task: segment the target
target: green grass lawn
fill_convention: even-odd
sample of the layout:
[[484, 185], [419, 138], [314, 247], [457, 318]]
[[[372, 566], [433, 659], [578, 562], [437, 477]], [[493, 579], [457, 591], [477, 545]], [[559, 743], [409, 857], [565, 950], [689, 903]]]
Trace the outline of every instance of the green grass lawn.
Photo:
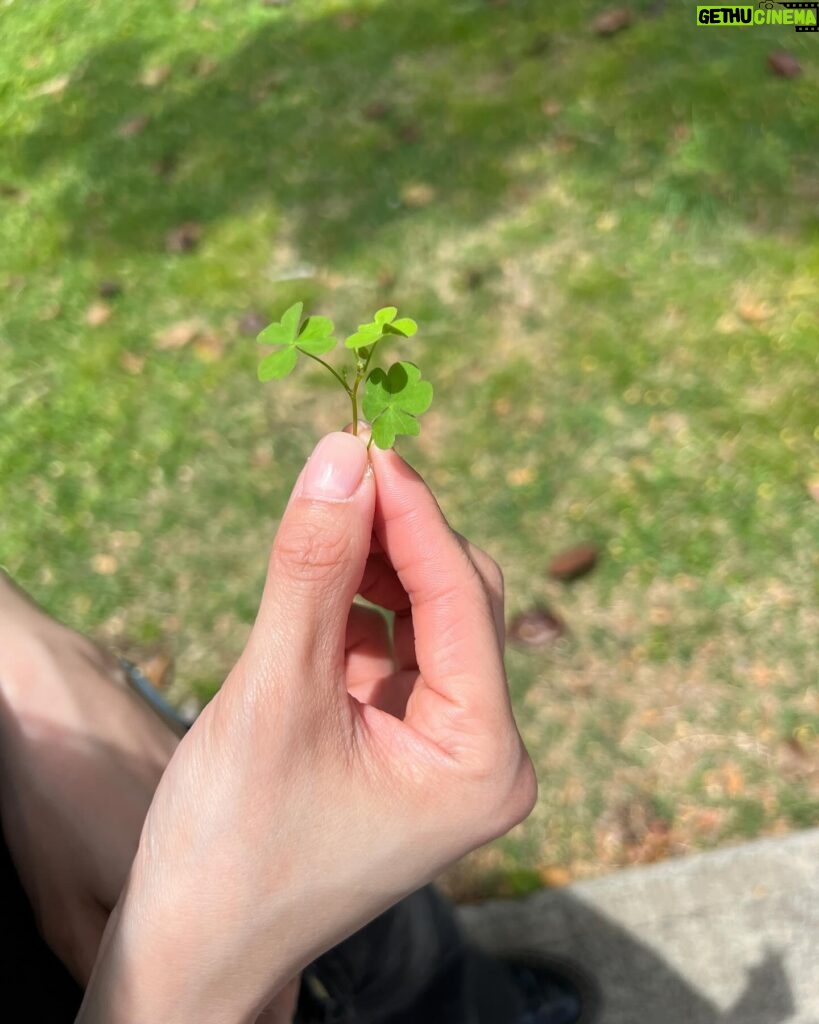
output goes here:
[[[452, 875], [454, 893], [515, 892], [640, 861], [819, 823], [819, 512], [806, 487], [819, 472], [819, 40], [788, 28], [699, 29], [689, 3], [635, 4], [635, 24], [614, 38], [598, 39], [589, 24], [603, 4], [470, 0], [236, 2], [6, 0], [0, 21], [0, 560], [53, 613], [127, 651], [167, 650], [177, 663], [173, 697], [212, 694], [240, 650], [257, 605], [268, 546], [293, 479], [317, 436], [346, 422], [347, 410], [327, 374], [304, 367], [286, 385], [257, 385], [253, 314], [271, 318], [297, 299], [351, 328], [377, 305], [392, 302], [421, 322], [420, 336], [396, 349], [419, 360], [437, 392], [420, 439], [400, 446], [431, 482], [454, 526], [491, 552], [505, 568], [510, 615], [544, 601], [569, 623], [568, 637], [547, 648], [510, 652], [507, 666], [523, 732], [539, 771], [542, 798], [530, 820]], [[604, 552], [596, 573], [567, 587], [548, 580], [547, 562], [560, 548], [591, 539]], [[805, 73], [792, 81], [773, 76], [765, 62], [774, 48], [792, 51]], [[122, 291], [101, 299], [106, 281]]]

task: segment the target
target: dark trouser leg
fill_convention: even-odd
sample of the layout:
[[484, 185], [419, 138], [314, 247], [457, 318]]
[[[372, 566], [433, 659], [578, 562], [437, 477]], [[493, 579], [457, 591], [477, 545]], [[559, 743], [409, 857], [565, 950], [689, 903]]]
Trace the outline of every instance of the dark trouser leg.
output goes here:
[[5, 839], [0, 834], [0, 906], [2, 906], [3, 954], [0, 958], [0, 975], [5, 1006], [22, 1008], [20, 1020], [35, 1021], [39, 1024], [73, 1024], [82, 999], [82, 991], [39, 935], [28, 900], [19, 880], [6, 846]]
[[[512, 1021], [519, 1000], [503, 967], [466, 944], [450, 904], [430, 885], [413, 894], [318, 959], [308, 971], [305, 987], [309, 988], [311, 973], [329, 994], [331, 1003], [323, 1020], [333, 1024], [490, 1024]], [[301, 1019], [311, 1021], [310, 1013], [304, 1013]]]

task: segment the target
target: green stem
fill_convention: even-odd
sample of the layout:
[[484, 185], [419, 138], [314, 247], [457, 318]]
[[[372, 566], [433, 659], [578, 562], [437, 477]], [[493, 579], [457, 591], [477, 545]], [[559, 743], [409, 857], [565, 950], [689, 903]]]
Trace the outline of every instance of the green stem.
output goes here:
[[377, 339], [370, 348], [368, 353], [367, 358], [362, 371], [362, 376], [366, 375], [367, 369], [370, 363], [374, 350], [378, 343], [383, 338], [383, 334], [381, 338]]
[[339, 382], [347, 393], [352, 397], [353, 393], [352, 389], [347, 384], [345, 380], [325, 361], [319, 357], [318, 357], [296, 345], [297, 350], [308, 356], [325, 367]]

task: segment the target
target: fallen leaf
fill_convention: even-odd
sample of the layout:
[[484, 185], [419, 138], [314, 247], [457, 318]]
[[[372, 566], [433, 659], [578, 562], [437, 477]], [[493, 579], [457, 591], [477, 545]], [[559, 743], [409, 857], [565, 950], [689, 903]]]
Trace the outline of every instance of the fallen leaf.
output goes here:
[[94, 556], [91, 561], [92, 570], [96, 573], [102, 575], [112, 575], [118, 570], [118, 561], [113, 555], [100, 553]]
[[137, 136], [143, 132], [149, 123], [149, 119], [147, 115], [137, 115], [122, 122], [117, 128], [116, 133], [120, 138], [125, 139]]
[[434, 187], [426, 183], [420, 182], [406, 184], [402, 189], [400, 195], [401, 201], [407, 206], [415, 208], [422, 208], [431, 204], [437, 198], [437, 193]]
[[34, 97], [42, 97], [59, 95], [65, 90], [70, 81], [70, 75], [66, 74], [54, 78], [44, 83], [33, 91], [31, 95]]
[[201, 362], [208, 363], [212, 363], [219, 360], [223, 354], [224, 350], [224, 340], [220, 337], [213, 333], [205, 333], [194, 340], [192, 348], [195, 355]]
[[541, 105], [542, 112], [548, 117], [553, 118], [557, 116], [562, 112], [563, 106], [561, 102], [552, 98], [543, 101]]
[[218, 67], [218, 61], [212, 57], [206, 56], [202, 56], [198, 61], [194, 70], [195, 77], [204, 78], [210, 76]]
[[89, 307], [85, 315], [85, 321], [89, 326], [94, 327], [100, 326], [108, 321], [112, 313], [112, 307], [103, 301], [95, 301]]
[[542, 33], [533, 39], [526, 48], [524, 52], [527, 57], [535, 57], [540, 56], [548, 52], [552, 44], [552, 39], [548, 34]]
[[109, 299], [117, 297], [122, 293], [122, 287], [120, 283], [114, 280], [103, 280], [98, 287], [98, 293], [102, 299]]
[[605, 813], [599, 821], [596, 830], [596, 842], [599, 859], [606, 863], [627, 864], [651, 863], [667, 857], [671, 851], [672, 830], [670, 823], [659, 816], [649, 796], [638, 796], [623, 801]]
[[802, 73], [801, 65], [798, 59], [788, 52], [782, 51], [776, 51], [769, 54], [767, 61], [768, 67], [775, 75], [789, 79], [799, 77]]
[[813, 500], [819, 503], [819, 480], [816, 480], [807, 482], [807, 489], [808, 493]]
[[251, 459], [251, 463], [254, 468], [268, 468], [272, 463], [272, 454], [267, 444], [262, 444], [253, 449]]
[[542, 606], [521, 613], [512, 620], [508, 627], [508, 634], [511, 641], [530, 647], [538, 647], [550, 644], [566, 634], [566, 627], [563, 621], [550, 611]]
[[571, 881], [571, 873], [567, 867], [560, 865], [548, 865], [538, 869], [538, 874], [544, 886], [551, 888], [556, 888], [568, 885]]
[[188, 319], [176, 323], [155, 334], [155, 347], [160, 350], [172, 350], [181, 348], [189, 344], [203, 332], [203, 325], [200, 319]]
[[470, 291], [474, 291], [480, 288], [483, 284], [487, 275], [486, 270], [482, 268], [470, 268], [465, 272], [464, 279], [464, 285]]
[[53, 320], [62, 312], [62, 305], [58, 302], [53, 302], [42, 307], [42, 308], [38, 313], [38, 321], [47, 322]]
[[174, 153], [169, 153], [160, 158], [153, 166], [153, 171], [158, 177], [165, 178], [170, 178], [175, 172], [178, 166], [178, 156]]
[[730, 762], [725, 765], [723, 770], [724, 788], [726, 793], [732, 797], [739, 796], [745, 791], [746, 785], [744, 774], [738, 766]]
[[585, 543], [563, 551], [553, 558], [549, 566], [549, 574], [554, 578], [566, 582], [572, 581], [592, 571], [597, 563], [599, 555], [599, 550], [594, 544]]
[[145, 356], [126, 351], [120, 355], [120, 365], [125, 371], [133, 375], [139, 375], [142, 371], [146, 360]]
[[171, 230], [166, 236], [166, 248], [169, 252], [180, 253], [186, 253], [195, 250], [199, 244], [202, 234], [202, 226], [197, 222], [186, 222]]
[[773, 314], [774, 310], [769, 304], [763, 301], [757, 301], [749, 300], [742, 303], [738, 306], [737, 311], [742, 320], [748, 323], [760, 323], [770, 318]]
[[506, 474], [505, 478], [507, 483], [512, 487], [521, 487], [532, 483], [536, 478], [537, 474], [535, 468], [530, 466], [521, 466], [509, 470]]
[[146, 88], [155, 88], [162, 84], [167, 80], [171, 73], [172, 69], [168, 63], [163, 65], [155, 65], [144, 69], [139, 78], [139, 83]]
[[244, 335], [255, 337], [266, 327], [269, 322], [269, 318], [257, 310], [249, 309], [240, 318], [238, 326], [240, 332]]
[[251, 94], [252, 98], [257, 102], [261, 102], [268, 98], [271, 94], [279, 90], [284, 83], [285, 77], [281, 71], [275, 71], [261, 78], [254, 88]]
[[811, 755], [804, 743], [794, 736], [789, 738], [780, 746], [778, 759], [780, 770], [786, 775], [804, 778], [812, 775], [819, 770], [819, 763]]
[[392, 109], [391, 104], [384, 100], [374, 100], [363, 107], [361, 112], [364, 117], [369, 120], [381, 120], [387, 117], [390, 113]]
[[423, 136], [421, 128], [419, 124], [413, 122], [409, 122], [401, 126], [398, 131], [398, 136], [403, 142], [410, 145], [420, 142]]
[[[384, 268], [378, 272], [377, 281], [379, 288], [382, 292], [391, 290], [395, 285], [397, 278], [395, 271], [389, 268]], [[381, 301], [380, 306], [388, 305], [391, 303]]]
[[142, 537], [140, 533], [134, 530], [128, 531], [114, 530], [110, 537], [110, 546], [113, 551], [138, 548], [142, 542]]
[[140, 660], [139, 667], [143, 675], [159, 690], [166, 689], [172, 680], [174, 663], [173, 659], [170, 655], [163, 652], [157, 652]]
[[608, 8], [599, 14], [592, 22], [592, 28], [599, 36], [610, 36], [630, 26], [632, 22], [632, 12], [625, 7]]
[[19, 187], [5, 182], [0, 182], [0, 197], [6, 199], [17, 199], [21, 197], [23, 193]]
[[736, 315], [732, 312], [726, 312], [718, 319], [715, 325], [716, 331], [721, 334], [730, 334], [735, 333], [741, 329], [741, 325]]

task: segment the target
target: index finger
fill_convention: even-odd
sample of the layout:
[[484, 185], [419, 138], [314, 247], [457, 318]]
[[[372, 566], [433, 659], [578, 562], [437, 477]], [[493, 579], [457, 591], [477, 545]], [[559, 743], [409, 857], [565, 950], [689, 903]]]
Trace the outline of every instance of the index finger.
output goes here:
[[376, 483], [375, 535], [408, 596], [411, 605], [418, 667], [425, 684], [460, 707], [489, 712], [509, 707], [502, 657], [491, 604], [479, 572], [456, 535], [450, 528], [433, 495], [421, 477], [393, 451], [373, 448], [370, 456]]

